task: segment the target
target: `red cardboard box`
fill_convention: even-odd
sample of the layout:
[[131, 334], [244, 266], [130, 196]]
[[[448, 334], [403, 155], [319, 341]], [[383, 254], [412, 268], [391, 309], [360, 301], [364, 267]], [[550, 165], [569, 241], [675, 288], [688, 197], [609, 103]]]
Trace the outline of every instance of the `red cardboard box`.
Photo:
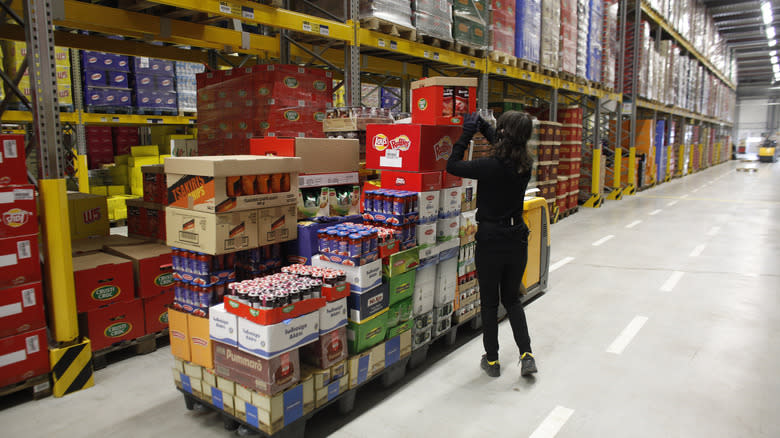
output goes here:
[[0, 339], [0, 388], [29, 379], [49, 372], [49, 362], [46, 332], [45, 328], [36, 330]]
[[326, 369], [339, 362], [348, 358], [347, 343], [347, 327], [341, 327], [332, 331], [320, 336], [318, 340], [301, 348], [301, 354], [305, 362], [316, 366], [321, 369]]
[[174, 284], [172, 264], [172, 253], [168, 246], [155, 243], [147, 243], [142, 245], [107, 247], [106, 251], [117, 256], [132, 261], [135, 283], [136, 296], [140, 298], [154, 297], [167, 290], [171, 290]]
[[0, 217], [2, 217], [2, 223], [0, 223], [0, 238], [3, 238], [38, 234], [37, 208], [35, 198], [35, 190], [33, 185], [18, 185], [16, 186], [0, 186]]
[[97, 351], [110, 346], [115, 343], [140, 337], [144, 335], [144, 312], [142, 299], [135, 299], [128, 302], [120, 302], [84, 313], [79, 314], [81, 330], [91, 341], [92, 351]]
[[442, 187], [442, 172], [412, 172], [390, 171], [383, 171], [381, 174], [381, 182], [382, 188], [415, 192], [439, 191]]
[[463, 179], [454, 175], [447, 173], [445, 170], [442, 174], [442, 189], [448, 188], [461, 187], [463, 183]]
[[366, 168], [373, 169], [404, 171], [414, 172], [441, 171], [446, 168], [447, 161], [452, 152], [454, 142], [458, 139], [462, 132], [462, 128], [455, 126], [438, 126], [411, 124], [381, 125], [376, 124], [367, 124]]
[[0, 287], [5, 287], [40, 281], [41, 277], [38, 241], [37, 235], [29, 235], [10, 238], [0, 239]]
[[35, 282], [22, 285], [3, 290], [0, 290], [0, 338], [8, 336], [12, 336], [23, 332], [46, 327], [46, 319], [44, 311], [44, 305], [41, 284], [40, 282]]
[[463, 121], [463, 116], [476, 111], [477, 79], [472, 78], [433, 77], [411, 83], [412, 94], [412, 122], [416, 124], [437, 125], [461, 125]]
[[86, 312], [109, 304], [132, 301], [135, 297], [132, 261], [102, 252], [73, 256], [73, 265], [77, 304], [77, 311]]
[[174, 300], [174, 293], [171, 289], [156, 296], [143, 299], [144, 317], [145, 322], [144, 325], [146, 334], [156, 333], [168, 328], [169, 324], [168, 319], [168, 306], [172, 304]]
[[2, 143], [2, 150], [0, 150], [0, 185], [23, 184], [27, 184], [27, 171], [25, 157], [24, 135], [0, 135], [0, 143]]

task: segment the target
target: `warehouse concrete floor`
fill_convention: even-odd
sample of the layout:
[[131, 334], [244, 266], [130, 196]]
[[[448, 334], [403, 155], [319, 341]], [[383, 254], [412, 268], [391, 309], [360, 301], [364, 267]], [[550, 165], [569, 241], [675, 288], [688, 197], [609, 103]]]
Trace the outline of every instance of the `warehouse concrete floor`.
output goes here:
[[[474, 333], [466, 333], [456, 351], [433, 350], [438, 362], [415, 371], [414, 378], [389, 389], [358, 395], [356, 412], [344, 418], [331, 408], [311, 419], [306, 436], [380, 437], [417, 436], [471, 436], [594, 437], [630, 436], [635, 437], [780, 437], [777, 407], [780, 403], [780, 295], [780, 165], [760, 165], [757, 173], [735, 172], [746, 164], [731, 162], [639, 194], [596, 210], [583, 210], [553, 227], [553, 267], [548, 293], [526, 307], [540, 372], [532, 379], [521, 379], [508, 323], [500, 325], [502, 377], [491, 380], [477, 366], [482, 352], [481, 339]], [[229, 436], [214, 415], [186, 411], [181, 395], [173, 388], [169, 350], [165, 349], [118, 363], [96, 373], [96, 387], [61, 399], [52, 398], [10, 406], [0, 401], [3, 437], [151, 437], [184, 436], [189, 438]]]

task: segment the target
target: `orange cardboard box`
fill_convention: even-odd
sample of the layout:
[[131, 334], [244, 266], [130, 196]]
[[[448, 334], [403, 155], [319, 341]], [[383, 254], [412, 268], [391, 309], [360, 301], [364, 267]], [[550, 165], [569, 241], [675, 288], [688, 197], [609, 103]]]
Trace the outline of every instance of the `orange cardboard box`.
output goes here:
[[209, 318], [204, 318], [189, 314], [187, 323], [189, 332], [191, 359], [192, 362], [208, 369], [213, 369], [214, 365], [212, 343], [209, 333]]
[[188, 362], [191, 361], [191, 342], [189, 334], [188, 319], [189, 314], [185, 312], [179, 311], [169, 307], [168, 310], [169, 332], [171, 352], [174, 356]]

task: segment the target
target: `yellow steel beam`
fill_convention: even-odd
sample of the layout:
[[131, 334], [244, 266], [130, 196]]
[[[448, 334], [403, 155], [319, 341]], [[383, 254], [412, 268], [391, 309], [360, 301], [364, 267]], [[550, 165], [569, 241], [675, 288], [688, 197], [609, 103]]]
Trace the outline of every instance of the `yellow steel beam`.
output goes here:
[[[100, 114], [81, 112], [82, 123], [89, 124], [120, 125], [136, 125], [149, 124], [172, 125], [195, 125], [197, 120], [195, 117], [175, 116], [138, 115], [130, 114]], [[28, 123], [32, 122], [32, 114], [28, 111], [7, 111], [3, 113], [1, 121], [7, 123]], [[79, 112], [66, 113], [64, 112], [59, 114], [61, 122], [75, 123], [79, 123]]]
[[232, 19], [238, 19], [245, 22], [265, 25], [329, 38], [354, 43], [354, 28], [351, 22], [344, 23], [320, 18], [296, 12], [264, 5], [254, 2], [239, 0], [224, 1], [214, 0], [154, 0], [155, 3], [201, 12]]
[[65, 179], [43, 179], [39, 181], [42, 231], [44, 254], [44, 269], [46, 281], [46, 290], [49, 316], [48, 321], [55, 342], [70, 342], [78, 338], [79, 333], [73, 272], [70, 222], [69, 224], [66, 184]]
[[554, 88], [559, 87], [559, 82], [557, 78], [550, 77], [536, 72], [533, 72], [519, 68], [498, 63], [488, 60], [487, 63], [487, 73], [503, 76], [510, 78], [517, 79], [540, 85], [545, 85]]
[[709, 59], [704, 56], [689, 42], [684, 38], [662, 17], [650, 7], [649, 3], [645, 0], [641, 0], [641, 8], [643, 12], [676, 40], [678, 44], [700, 61], [706, 67], [729, 87], [733, 90], [736, 90], [736, 86], [722, 73], [713, 65]]
[[[152, 15], [139, 13], [72, 0], [65, 0], [65, 19], [54, 21], [55, 25], [77, 29], [91, 31], [183, 45], [266, 56], [278, 56], [279, 46], [277, 38], [248, 34], [248, 46], [242, 49], [242, 32], [178, 20], [172, 20]], [[22, 0], [13, 0], [12, 7], [17, 13], [22, 13]], [[111, 40], [119, 48], [123, 46], [121, 41]], [[116, 52], [113, 45], [107, 51]], [[156, 50], [150, 47], [150, 51]]]
[[424, 60], [433, 61], [460, 67], [472, 69], [476, 72], [485, 72], [485, 60], [482, 58], [478, 58], [439, 48], [419, 43], [398, 37], [393, 37], [382, 33], [361, 28], [358, 28], [358, 40], [360, 45], [385, 50], [389, 52], [403, 54]]
[[[33, 119], [30, 111], [24, 111], [8, 110], [3, 113], [1, 121], [5, 123], [31, 123]], [[64, 113], [60, 113], [60, 122], [78, 123], [78, 113]]]

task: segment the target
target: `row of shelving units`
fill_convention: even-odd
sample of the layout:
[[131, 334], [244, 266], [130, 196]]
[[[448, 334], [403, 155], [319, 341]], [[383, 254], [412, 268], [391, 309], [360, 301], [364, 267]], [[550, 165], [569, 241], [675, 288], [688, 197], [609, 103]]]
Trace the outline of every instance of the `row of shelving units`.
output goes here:
[[[43, 354], [30, 355], [30, 369], [17, 363], [9, 380], [0, 380], [0, 390], [49, 389], [58, 397], [93, 385], [92, 371], [108, 365], [116, 351], [149, 352], [170, 338], [175, 383], [190, 410], [197, 405], [219, 412], [227, 428], [302, 435], [307, 419], [334, 403], [347, 412], [371, 379], [390, 385], [404, 378], [407, 368], [426, 362], [429, 347], [440, 339], [453, 346], [460, 328], [481, 326], [475, 261], [477, 182], [454, 177], [444, 170], [466, 114], [478, 111], [488, 122], [511, 110], [526, 111], [535, 118], [531, 148], [536, 162], [523, 214], [530, 230], [525, 303], [546, 291], [550, 267], [550, 224], [579, 211], [729, 160], [734, 106], [733, 75], [711, 25], [703, 36], [691, 31], [691, 23], [707, 22], [705, 10], [696, 9], [683, 29], [679, 12], [689, 6], [640, 0], [491, 0], [331, 0], [271, 2], [204, 0], [61, 1], [62, 8], [31, 0], [3, 2], [4, 96], [0, 108], [2, 131], [13, 132], [28, 172], [2, 184], [24, 185], [30, 217], [40, 218], [40, 225], [0, 239], [41, 239], [43, 271], [12, 279], [1, 270], [0, 287], [35, 284], [41, 308], [35, 324]], [[492, 154], [492, 147], [479, 135], [470, 147], [469, 160]]]

